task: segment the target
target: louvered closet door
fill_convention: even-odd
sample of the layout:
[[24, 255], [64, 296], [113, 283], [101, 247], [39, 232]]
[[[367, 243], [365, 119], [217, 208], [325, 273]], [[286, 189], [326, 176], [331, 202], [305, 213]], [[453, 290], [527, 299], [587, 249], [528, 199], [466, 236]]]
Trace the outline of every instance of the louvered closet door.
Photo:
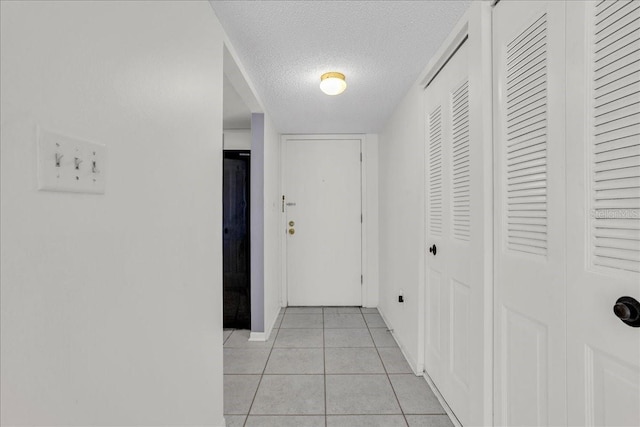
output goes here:
[[564, 425], [566, 421], [566, 390], [565, 259], [565, 110], [564, 101], [565, 53], [564, 49], [565, 17], [565, 3], [558, 1], [511, 1], [503, 0], [493, 8], [494, 113], [495, 287], [495, 354], [495, 421], [497, 425]]
[[426, 242], [429, 248], [435, 247], [435, 254], [426, 250], [425, 301], [425, 370], [432, 379], [460, 421], [465, 425], [469, 422], [470, 358], [482, 350], [472, 347], [472, 333], [482, 334], [481, 328], [473, 329], [471, 315], [481, 303], [474, 304], [473, 298], [483, 293], [478, 290], [482, 282], [482, 274], [476, 274], [483, 257], [472, 250], [482, 247], [471, 244], [480, 239], [481, 233], [471, 227], [471, 216], [474, 209], [479, 209], [478, 192], [482, 180], [473, 183], [472, 166], [479, 159], [472, 159], [470, 128], [468, 43], [464, 43], [425, 90], [426, 138]]
[[631, 296], [640, 301], [640, 2], [618, 1], [596, 2], [568, 2], [567, 16], [571, 16], [567, 28], [568, 57], [567, 130], [567, 185], [568, 325], [568, 396], [570, 425], [611, 426], [640, 426], [640, 329], [627, 326], [614, 315], [612, 307], [620, 296]]

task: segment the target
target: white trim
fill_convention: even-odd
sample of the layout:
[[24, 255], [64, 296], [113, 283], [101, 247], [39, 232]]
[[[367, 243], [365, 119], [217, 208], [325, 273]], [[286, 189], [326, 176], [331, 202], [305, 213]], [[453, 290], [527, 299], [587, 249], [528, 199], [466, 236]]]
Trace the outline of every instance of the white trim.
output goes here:
[[272, 322], [269, 328], [264, 331], [266, 332], [250, 332], [250, 335], [248, 341], [264, 342], [269, 340], [271, 333], [272, 333], [279, 315], [280, 315], [281, 310], [279, 310]]
[[250, 332], [250, 336], [248, 340], [249, 341], [251, 341], [264, 342], [268, 340], [267, 333], [265, 332]]
[[285, 176], [284, 169], [286, 162], [286, 145], [287, 135], [282, 134], [280, 144], [280, 191], [281, 199], [280, 218], [281, 216], [280, 225], [281, 223], [280, 231], [281, 271], [281, 290], [280, 294], [281, 300], [281, 307], [288, 307], [287, 274], [287, 257], [286, 232], [287, 228], [285, 210]]
[[462, 425], [453, 412], [431, 379], [425, 371], [422, 375], [424, 378], [436, 397], [448, 416], [451, 421], [455, 427], [463, 427]]
[[483, 2], [475, 6], [477, 11], [471, 17], [470, 27], [473, 34], [478, 34], [478, 41], [472, 41], [471, 48], [477, 45], [477, 55], [483, 59], [479, 75], [479, 83], [482, 88], [482, 114], [486, 115], [482, 120], [483, 167], [484, 195], [484, 220], [482, 228], [484, 232], [484, 258], [483, 262], [484, 282], [483, 308], [484, 336], [483, 399], [484, 425], [494, 425], [493, 411], [494, 403], [494, 295], [494, 230], [493, 226], [494, 204], [494, 191], [493, 172], [494, 167], [493, 120], [493, 66], [492, 43], [492, 10], [496, 3], [490, 6], [487, 2]]
[[403, 343], [399, 340], [398, 336], [394, 333], [394, 329], [390, 327], [390, 323], [381, 308], [377, 307], [378, 312], [387, 326], [387, 329], [391, 334], [401, 351], [406, 360], [416, 376], [421, 376], [424, 371], [424, 364], [413, 359]]
[[369, 215], [365, 215], [367, 203], [367, 174], [366, 165], [367, 151], [366, 136], [362, 135], [360, 142], [360, 153], [361, 157], [360, 168], [361, 190], [361, 213], [362, 217], [361, 224], [361, 274], [363, 278], [361, 284], [361, 306], [365, 306], [369, 300], [369, 286], [364, 285], [370, 281], [367, 273], [367, 262], [368, 258], [367, 253], [367, 223]]
[[285, 210], [285, 176], [284, 169], [286, 161], [286, 135], [282, 133], [280, 144], [280, 216], [280, 228], [281, 276], [281, 289], [280, 293], [281, 301], [281, 307], [288, 307], [287, 277], [287, 259], [286, 232], [287, 228]]
[[284, 167], [286, 160], [286, 152], [285, 135], [281, 135], [280, 148], [280, 201], [281, 205], [280, 210], [280, 242], [281, 278], [280, 303], [282, 308], [287, 307], [288, 305], [287, 280], [287, 257], [286, 234], [287, 227], [286, 223], [284, 191], [285, 187], [285, 178]]
[[363, 189], [364, 194], [363, 207], [364, 220], [363, 231], [365, 237], [364, 244], [366, 258], [363, 263], [364, 279], [366, 286], [366, 296], [362, 303], [363, 307], [377, 307], [379, 300], [379, 189], [379, 139], [378, 134], [366, 134], [363, 143], [363, 173], [362, 178], [365, 185]]
[[405, 347], [394, 332], [393, 327], [392, 329], [383, 311], [378, 307], [378, 311], [387, 326], [387, 328], [398, 345], [402, 353], [416, 376], [421, 376], [424, 378], [455, 427], [463, 427], [429, 376], [424, 370], [424, 364], [417, 364], [409, 354]]
[[[359, 140], [361, 149], [362, 161], [360, 165], [361, 169], [361, 210], [363, 217], [361, 225], [361, 273], [363, 276], [363, 282], [361, 288], [361, 305], [364, 306], [370, 302], [364, 297], [370, 294], [370, 282], [365, 274], [367, 270], [367, 262], [366, 229], [368, 213], [365, 191], [366, 187], [365, 179], [366, 177], [367, 157], [365, 154], [366, 138], [366, 134], [281, 134], [280, 166], [281, 171], [280, 182], [281, 195], [284, 195], [285, 183], [285, 174], [281, 172], [284, 170], [286, 162], [286, 146], [285, 142], [289, 140]], [[286, 235], [284, 231], [287, 228], [286, 223], [286, 217], [281, 207], [280, 211], [281, 219], [281, 232], [280, 236], [281, 248], [281, 270], [282, 274], [281, 303], [282, 307], [288, 307], [287, 270]]]
[[461, 18], [439, 49], [432, 57], [419, 79], [421, 88], [425, 88], [444, 66], [462, 43], [468, 36], [469, 33], [468, 28], [470, 17], [470, 12], [471, 8], [469, 8]]
[[426, 362], [425, 346], [427, 325], [426, 324], [426, 292], [427, 256], [426, 221], [428, 208], [427, 203], [426, 185], [427, 171], [426, 152], [427, 122], [425, 114], [426, 109], [425, 104], [424, 87], [420, 87], [421, 93], [420, 97], [421, 101], [421, 138], [422, 148], [421, 153], [422, 170], [423, 174], [420, 189], [421, 204], [422, 208], [419, 217], [419, 242], [418, 267], [417, 306], [418, 321], [417, 350], [417, 359], [416, 368], [420, 367], [423, 372], [425, 370]]

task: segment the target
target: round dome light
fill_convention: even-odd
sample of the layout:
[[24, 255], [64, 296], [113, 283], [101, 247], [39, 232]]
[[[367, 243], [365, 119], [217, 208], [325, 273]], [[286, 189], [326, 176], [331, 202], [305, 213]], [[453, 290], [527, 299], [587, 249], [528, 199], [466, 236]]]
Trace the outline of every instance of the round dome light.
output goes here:
[[330, 95], [336, 95], [341, 94], [345, 90], [347, 85], [346, 83], [344, 74], [336, 72], [329, 72], [322, 75], [321, 78], [320, 88], [325, 94]]

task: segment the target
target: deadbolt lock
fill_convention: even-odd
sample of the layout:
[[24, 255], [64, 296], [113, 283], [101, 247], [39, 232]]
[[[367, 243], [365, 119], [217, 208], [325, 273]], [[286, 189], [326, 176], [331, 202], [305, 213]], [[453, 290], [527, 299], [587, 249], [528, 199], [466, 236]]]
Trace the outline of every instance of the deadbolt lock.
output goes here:
[[291, 235], [295, 234], [295, 230], [292, 228], [291, 227], [288, 231], [290, 235]]
[[295, 223], [294, 221], [289, 221], [289, 223], [288, 223], [290, 227], [292, 227], [296, 224]]

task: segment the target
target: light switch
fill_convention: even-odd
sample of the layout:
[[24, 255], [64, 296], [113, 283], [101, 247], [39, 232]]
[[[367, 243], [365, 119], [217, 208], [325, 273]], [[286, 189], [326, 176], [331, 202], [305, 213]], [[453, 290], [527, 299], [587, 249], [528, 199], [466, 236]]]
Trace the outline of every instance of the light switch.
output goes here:
[[38, 189], [48, 191], [54, 191], [103, 194], [105, 190], [106, 176], [106, 147], [101, 144], [77, 139], [47, 131], [39, 127], [38, 132]]

